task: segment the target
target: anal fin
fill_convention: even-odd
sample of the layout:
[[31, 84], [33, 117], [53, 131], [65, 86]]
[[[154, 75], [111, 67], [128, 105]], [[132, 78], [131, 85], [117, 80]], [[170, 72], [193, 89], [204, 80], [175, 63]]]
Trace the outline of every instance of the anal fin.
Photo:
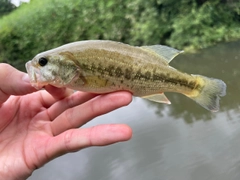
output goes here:
[[148, 100], [160, 103], [171, 104], [171, 103], [165, 95], [164, 93], [160, 93], [162, 94], [157, 94], [141, 97], [147, 99], [148, 99]]

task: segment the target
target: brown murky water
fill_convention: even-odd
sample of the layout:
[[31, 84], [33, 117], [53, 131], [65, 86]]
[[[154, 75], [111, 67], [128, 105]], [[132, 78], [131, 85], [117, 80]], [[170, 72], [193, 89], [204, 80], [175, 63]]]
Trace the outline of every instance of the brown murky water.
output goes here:
[[27, 180], [51, 180], [55, 179], [62, 180], [131, 180], [135, 179], [142, 180], [240, 180], [240, 94], [240, 42], [232, 42], [234, 43], [221, 44], [211, 48], [203, 50], [196, 54], [184, 54], [177, 57], [171, 64], [174, 68], [193, 74], [200, 74], [221, 79], [225, 81], [228, 87], [226, 97], [222, 98], [220, 111], [216, 113], [209, 112], [201, 107], [191, 100], [179, 94], [168, 93], [167, 95], [171, 101], [173, 105], [166, 105], [153, 103], [136, 97], [130, 105], [103, 116], [96, 118], [85, 126], [89, 126], [106, 123], [125, 123], [131, 126], [133, 130], [133, 137], [130, 141], [113, 145], [106, 147], [99, 147], [89, 148], [76, 153], [66, 155], [52, 161], [43, 167], [35, 171], [32, 176]]

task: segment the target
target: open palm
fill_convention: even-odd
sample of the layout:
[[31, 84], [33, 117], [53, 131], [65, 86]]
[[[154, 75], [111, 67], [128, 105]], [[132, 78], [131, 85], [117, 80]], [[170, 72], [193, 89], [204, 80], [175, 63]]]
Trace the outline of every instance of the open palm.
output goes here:
[[36, 91], [30, 84], [25, 73], [21, 72], [6, 64], [0, 64], [0, 156], [0, 177], [7, 179], [27, 179], [35, 169], [43, 165], [54, 158], [69, 152], [76, 151], [89, 146], [100, 146], [130, 139], [131, 135], [131, 130], [128, 126], [119, 124], [111, 125], [101, 125], [89, 128], [78, 128], [95, 117], [101, 115], [128, 104], [131, 102], [131, 94], [127, 92], [118, 92], [99, 96], [89, 93], [77, 92], [73, 93], [70, 89], [59, 89], [48, 85], [45, 90]]

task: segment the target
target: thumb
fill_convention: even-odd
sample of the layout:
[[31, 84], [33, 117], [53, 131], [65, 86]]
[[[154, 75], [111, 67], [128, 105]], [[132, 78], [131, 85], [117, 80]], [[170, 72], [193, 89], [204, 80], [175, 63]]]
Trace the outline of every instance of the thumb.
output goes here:
[[8, 64], [2, 63], [0, 63], [0, 103], [2, 103], [7, 100], [10, 95], [23, 95], [31, 93], [36, 91], [37, 90], [33, 87], [31, 85], [27, 74], [16, 69]]

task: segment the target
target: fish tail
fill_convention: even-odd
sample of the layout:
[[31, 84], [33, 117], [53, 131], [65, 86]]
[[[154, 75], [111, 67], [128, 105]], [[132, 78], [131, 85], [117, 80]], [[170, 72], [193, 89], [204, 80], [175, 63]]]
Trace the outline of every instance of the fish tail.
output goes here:
[[219, 103], [220, 97], [222, 97], [226, 95], [226, 85], [223, 81], [218, 79], [210, 78], [204, 76], [198, 75], [192, 75], [196, 77], [198, 82], [201, 82], [199, 88], [199, 94], [198, 92], [196, 96], [188, 96], [195, 101], [203, 107], [211, 111], [215, 112], [219, 110]]

